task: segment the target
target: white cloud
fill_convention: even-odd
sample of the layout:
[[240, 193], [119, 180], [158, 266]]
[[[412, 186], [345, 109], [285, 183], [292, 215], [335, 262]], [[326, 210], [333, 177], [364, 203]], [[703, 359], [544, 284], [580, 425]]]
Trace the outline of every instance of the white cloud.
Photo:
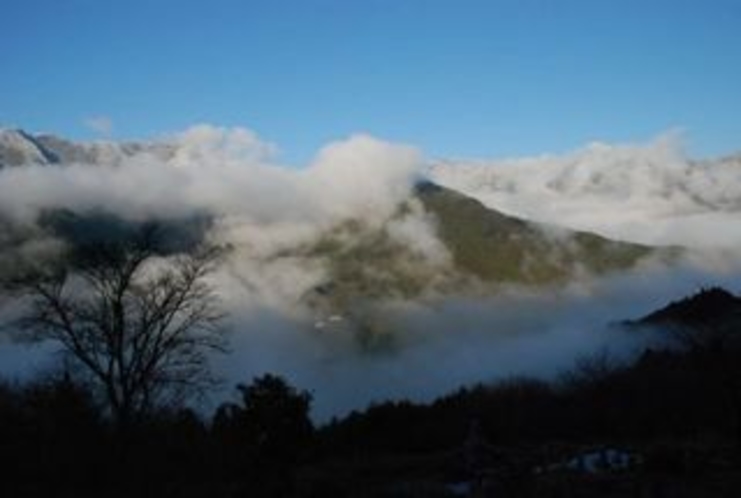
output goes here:
[[488, 206], [521, 217], [599, 233], [614, 238], [652, 244], [676, 244], [704, 248], [721, 247], [741, 247], [741, 157], [720, 161], [694, 161], [686, 157], [682, 151], [680, 137], [675, 133], [668, 133], [646, 144], [632, 145], [613, 145], [594, 143], [572, 153], [559, 156], [548, 156], [460, 163], [443, 163], [433, 166], [431, 174], [435, 180], [477, 198]]
[[[375, 398], [408, 396], [424, 400], [465, 383], [524, 373], [548, 376], [569, 366], [574, 357], [612, 345], [626, 352], [636, 345], [604, 329], [611, 320], [635, 317], [706, 283], [732, 283], [739, 270], [731, 258], [699, 259], [690, 270], [665, 271], [645, 268], [629, 276], [592, 282], [557, 291], [507, 293], [473, 299], [441, 298], [433, 303], [380, 303], [373, 311], [397, 343], [387, 354], [364, 355], [352, 340], [351, 331], [316, 331], [311, 312], [298, 304], [306, 293], [325, 281], [327, 269], [317, 260], [290, 253], [342, 219], [358, 218], [370, 225], [385, 223], [389, 236], [432, 264], [446, 265], [451, 257], [436, 235], [434, 218], [413, 202], [406, 215], [388, 222], [423, 171], [424, 156], [415, 148], [360, 134], [326, 145], [304, 169], [288, 168], [276, 162], [276, 148], [248, 129], [200, 125], [168, 138], [165, 154], [145, 148], [134, 155], [116, 155], [116, 164], [76, 164], [57, 167], [30, 166], [0, 169], [0, 214], [31, 224], [41, 208], [64, 207], [77, 211], [104, 209], [135, 220], [151, 216], [178, 217], [206, 211], [217, 215], [216, 236], [235, 245], [234, 255], [214, 280], [232, 317], [235, 353], [218, 364], [231, 382], [243, 381], [266, 370], [288, 375], [297, 384], [315, 391], [319, 416], [360, 406]], [[472, 194], [491, 206], [519, 215], [638, 240], [688, 243], [698, 246], [741, 246], [741, 168], [738, 162], [697, 164], [685, 158], [672, 138], [662, 138], [646, 145], [624, 146], [593, 144], [570, 155], [446, 165], [433, 169], [434, 178]]]
[[106, 116], [99, 115], [101, 116], [92, 116], [85, 118], [84, 125], [90, 130], [100, 135], [105, 136], [109, 136], [113, 131], [114, 127], [112, 119]]
[[172, 149], [170, 154], [154, 154], [147, 148], [131, 156], [118, 157], [116, 164], [75, 164], [50, 168], [30, 166], [0, 170], [0, 213], [30, 224], [44, 208], [65, 208], [78, 212], [101, 209], [135, 220], [153, 216], [177, 218], [207, 212], [217, 216], [218, 236], [235, 246], [235, 260], [231, 269], [240, 277], [252, 300], [286, 308], [294, 305], [301, 295], [318, 282], [322, 275], [314, 263], [303, 261], [275, 260], [274, 255], [312, 240], [329, 227], [348, 218], [363, 220], [367, 225], [378, 225], [387, 219], [408, 196], [422, 163], [420, 154], [411, 147], [390, 143], [365, 135], [358, 135], [326, 145], [306, 168], [300, 169], [285, 167], [275, 162], [275, 146], [264, 142], [252, 131], [241, 128], [230, 129], [199, 125], [169, 138], [167, 142]]

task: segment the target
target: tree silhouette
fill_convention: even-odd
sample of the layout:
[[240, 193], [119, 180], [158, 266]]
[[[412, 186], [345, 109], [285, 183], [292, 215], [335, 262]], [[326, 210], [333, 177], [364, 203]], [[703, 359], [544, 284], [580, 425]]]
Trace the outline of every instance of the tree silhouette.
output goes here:
[[167, 254], [157, 226], [147, 224], [125, 238], [87, 244], [70, 249], [53, 264], [26, 276], [13, 287], [23, 292], [30, 301], [28, 312], [20, 323], [26, 337], [39, 341], [50, 340], [60, 344], [78, 370], [90, 378], [101, 393], [115, 422], [122, 427], [166, 398], [201, 388], [212, 380], [208, 368], [208, 350], [224, 351], [226, 345], [215, 295], [205, 279], [215, 267], [220, 251], [213, 247], [194, 245], [175, 254]]
[[307, 391], [299, 391], [279, 376], [267, 374], [253, 380], [250, 385], [241, 385], [237, 387], [242, 396], [242, 404], [226, 403], [219, 408], [214, 418], [214, 432], [226, 453], [224, 465], [226, 471], [242, 477], [251, 473], [252, 485], [263, 490], [264, 495], [281, 496], [291, 485], [293, 471], [306, 452], [314, 434], [314, 428], [309, 416], [311, 396]]

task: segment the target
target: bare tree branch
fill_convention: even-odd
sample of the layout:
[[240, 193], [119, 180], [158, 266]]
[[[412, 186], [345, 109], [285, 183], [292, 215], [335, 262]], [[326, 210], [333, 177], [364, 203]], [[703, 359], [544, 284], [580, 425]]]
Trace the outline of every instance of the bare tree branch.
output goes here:
[[162, 255], [158, 250], [156, 228], [148, 226], [133, 240], [76, 248], [51, 271], [37, 272], [32, 278], [25, 276], [12, 287], [31, 299], [31, 307], [21, 324], [29, 339], [57, 341], [101, 388], [112, 414], [119, 423], [125, 424], [138, 414], [147, 410], [171, 392], [202, 388], [210, 378], [208, 370], [208, 351], [226, 351], [226, 341], [220, 322], [223, 317], [214, 292], [205, 280], [215, 268], [222, 253], [218, 248], [204, 246], [176, 255]]

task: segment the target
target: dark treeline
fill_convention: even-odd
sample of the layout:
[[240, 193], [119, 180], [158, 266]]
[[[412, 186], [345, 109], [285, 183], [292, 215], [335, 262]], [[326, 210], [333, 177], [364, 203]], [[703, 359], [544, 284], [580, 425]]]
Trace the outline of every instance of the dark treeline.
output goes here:
[[293, 471], [309, 456], [315, 432], [309, 417], [310, 396], [291, 387], [281, 377], [266, 375], [256, 379], [248, 386], [239, 386], [242, 400], [221, 406], [211, 420], [205, 420], [192, 410], [184, 407], [162, 408], [141, 416], [124, 428], [114, 422], [96, 402], [87, 388], [73, 383], [68, 376], [21, 386], [6, 384], [0, 385], [0, 495], [5, 496], [58, 496], [63, 492], [80, 496], [286, 496], [293, 486]]
[[[310, 418], [311, 396], [273, 375], [265, 375], [237, 388], [233, 401], [224, 404], [208, 419], [181, 405], [152, 410], [125, 427], [117, 425], [89, 389], [65, 376], [24, 385], [0, 384], [0, 496], [263, 496], [456, 496], [599, 496], [735, 496], [741, 481], [738, 468], [741, 445], [741, 348], [736, 341], [738, 329], [727, 321], [714, 327], [706, 325], [693, 329], [691, 342], [684, 327], [670, 348], [647, 351], [632, 364], [616, 364], [603, 354], [580, 361], [558, 380], [550, 383], [523, 378], [464, 388], [426, 405], [402, 401], [380, 403], [315, 428]], [[632, 463], [619, 471], [582, 475], [572, 466], [557, 465], [588, 449], [607, 446], [631, 453]], [[447, 483], [474, 483], [473, 487], [454, 488]]]

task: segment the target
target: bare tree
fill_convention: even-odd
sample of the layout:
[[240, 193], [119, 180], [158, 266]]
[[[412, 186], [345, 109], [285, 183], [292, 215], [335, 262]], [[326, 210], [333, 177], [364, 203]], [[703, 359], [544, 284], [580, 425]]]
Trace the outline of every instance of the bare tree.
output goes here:
[[173, 255], [163, 255], [154, 226], [141, 229], [134, 237], [112, 242], [90, 244], [72, 251], [52, 269], [25, 279], [22, 288], [29, 299], [29, 312], [22, 321], [22, 330], [31, 340], [55, 340], [100, 390], [115, 421], [122, 426], [129, 424], [133, 417], [146, 411], [168, 396], [204, 387], [212, 380], [208, 367], [208, 351], [225, 351], [226, 339], [220, 324], [221, 316], [212, 287], [205, 280], [214, 267], [221, 251], [215, 248], [199, 246]]

